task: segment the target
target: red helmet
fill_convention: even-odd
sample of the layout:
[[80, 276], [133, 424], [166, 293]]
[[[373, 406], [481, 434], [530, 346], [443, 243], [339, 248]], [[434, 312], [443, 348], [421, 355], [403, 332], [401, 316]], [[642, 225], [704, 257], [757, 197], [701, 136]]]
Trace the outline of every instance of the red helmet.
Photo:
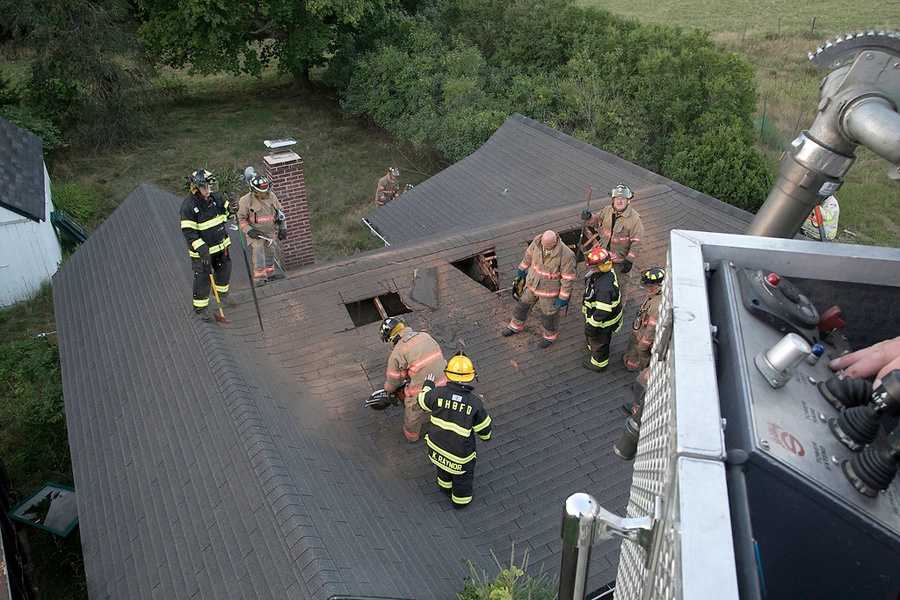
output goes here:
[[608, 251], [600, 247], [596, 247], [589, 251], [585, 258], [585, 264], [589, 267], [595, 267], [602, 272], [607, 272], [611, 269], [612, 265], [611, 257]]

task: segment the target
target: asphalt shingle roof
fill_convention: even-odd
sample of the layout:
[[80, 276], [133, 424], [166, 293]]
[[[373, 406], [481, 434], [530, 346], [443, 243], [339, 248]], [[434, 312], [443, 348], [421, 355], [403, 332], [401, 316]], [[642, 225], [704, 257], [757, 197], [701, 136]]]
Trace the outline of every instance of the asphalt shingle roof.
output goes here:
[[[258, 288], [266, 334], [260, 332], [237, 242], [232, 245], [234, 295], [244, 302], [229, 312], [231, 326], [195, 321], [190, 306], [191, 271], [178, 225], [179, 198], [142, 184], [54, 276], [54, 292], [68, 422], [89, 591], [92, 597], [275, 597], [324, 599], [339, 595], [396, 598], [453, 598], [469, 570], [459, 559], [475, 560], [480, 570], [491, 570], [495, 560], [528, 552], [532, 568], [557, 573], [560, 560], [560, 525], [564, 500], [573, 492], [588, 491], [606, 508], [624, 515], [632, 467], [611, 452], [623, 424], [622, 402], [630, 397], [633, 378], [618, 361], [628, 340], [624, 331], [613, 337], [611, 369], [600, 375], [580, 368], [584, 342], [578, 301], [561, 319], [559, 341], [547, 350], [538, 350], [539, 321], [532, 315], [525, 333], [505, 339], [498, 334], [510, 317], [512, 301], [481, 286], [451, 264], [492, 248], [496, 252], [501, 282], [510, 281], [528, 241], [548, 227], [561, 231], [579, 228], [583, 200], [501, 213], [511, 218], [477, 227], [467, 226], [290, 273], [287, 279]], [[383, 384], [389, 349], [379, 338], [379, 321], [356, 327], [346, 305], [395, 291], [411, 311], [405, 317], [411, 327], [431, 333], [448, 356], [462, 348], [475, 361], [477, 386], [494, 421], [493, 439], [479, 445], [473, 504], [455, 512], [439, 489], [422, 444], [408, 445], [401, 436], [402, 409], [364, 410], [364, 397]], [[648, 242], [638, 268], [664, 262], [669, 230], [674, 227], [731, 232], [742, 231], [745, 222], [714, 202], [700, 201], [670, 183], [636, 187], [635, 206], [644, 216]], [[593, 547], [589, 589], [614, 580], [620, 543], [611, 540]], [[433, 268], [437, 280], [436, 310], [411, 298], [415, 276]], [[641, 295], [633, 288], [625, 322], [630, 323]]]
[[609, 199], [609, 191], [620, 182], [636, 190], [664, 184], [681, 194], [732, 218], [747, 220], [747, 213], [594, 147], [519, 114], [513, 114], [479, 150], [425, 181], [386, 205], [369, 213], [364, 220], [391, 244], [426, 237], [445, 234], [450, 231], [471, 229], [492, 223], [505, 223], [519, 215], [552, 207], [586, 201], [588, 187], [595, 186], [590, 207], [595, 211]]
[[35, 221], [43, 221], [45, 217], [45, 195], [42, 141], [40, 137], [5, 120], [0, 118], [0, 205]]

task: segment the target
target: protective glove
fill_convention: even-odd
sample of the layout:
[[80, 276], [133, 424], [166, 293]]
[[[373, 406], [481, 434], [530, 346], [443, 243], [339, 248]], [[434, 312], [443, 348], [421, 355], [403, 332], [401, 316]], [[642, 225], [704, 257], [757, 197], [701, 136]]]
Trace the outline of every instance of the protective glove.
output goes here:
[[517, 278], [520, 279], [524, 279], [526, 275], [526, 272], [522, 269], [521, 268], [517, 270]]
[[212, 274], [211, 259], [209, 251], [207, 246], [204, 252], [200, 254], [200, 259], [203, 269], [206, 274]]
[[581, 214], [581, 219], [584, 221], [590, 221], [593, 215], [592, 214], [589, 210], [584, 210]]
[[251, 227], [247, 233], [247, 236], [253, 239], [259, 239], [262, 237], [259, 231], [256, 230], [252, 228]]
[[427, 379], [423, 382], [423, 386], [422, 388], [423, 390], [427, 388], [429, 389], [433, 389], [436, 387], [435, 382], [431, 378]]
[[565, 308], [568, 304], [568, 300], [563, 300], [565, 299], [558, 298], [556, 301], [555, 306], [561, 308]]
[[633, 266], [633, 264], [631, 260], [625, 259], [622, 264], [621, 272], [622, 274], [626, 274], [630, 272]]
[[513, 297], [517, 300], [521, 297], [524, 292], [524, 279], [521, 277], [516, 277], [512, 283], [512, 293]]
[[277, 236], [278, 240], [285, 240], [287, 237], [287, 231], [284, 229], [280, 229]]

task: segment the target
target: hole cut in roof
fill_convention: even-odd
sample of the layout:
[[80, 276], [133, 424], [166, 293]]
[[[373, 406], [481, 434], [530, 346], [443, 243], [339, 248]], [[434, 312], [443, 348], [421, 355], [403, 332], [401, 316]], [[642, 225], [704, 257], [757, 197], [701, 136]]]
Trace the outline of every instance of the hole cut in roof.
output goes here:
[[577, 262], [583, 261], [583, 253], [579, 247], [579, 241], [583, 243], [582, 236], [582, 228], [577, 228], [558, 232], [561, 240], [575, 253]]
[[353, 322], [355, 327], [359, 327], [386, 319], [386, 318], [412, 312], [402, 301], [398, 293], [392, 292], [386, 294], [344, 304]]
[[478, 254], [450, 263], [455, 267], [464, 273], [470, 278], [477, 282], [491, 291], [497, 291], [499, 288], [499, 277], [497, 267], [498, 263], [495, 248], [490, 248]]

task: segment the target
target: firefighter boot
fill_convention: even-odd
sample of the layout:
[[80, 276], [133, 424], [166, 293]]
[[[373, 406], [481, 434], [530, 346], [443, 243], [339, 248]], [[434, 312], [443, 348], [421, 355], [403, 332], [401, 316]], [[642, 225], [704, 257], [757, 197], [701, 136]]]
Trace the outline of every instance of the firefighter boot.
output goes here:
[[205, 322], [209, 322], [213, 320], [212, 316], [206, 308], [200, 309], [195, 309], [194, 314], [201, 320]]
[[220, 294], [219, 295], [219, 299], [222, 306], [231, 308], [237, 306], [238, 302], [231, 298], [229, 292], [225, 292]]

